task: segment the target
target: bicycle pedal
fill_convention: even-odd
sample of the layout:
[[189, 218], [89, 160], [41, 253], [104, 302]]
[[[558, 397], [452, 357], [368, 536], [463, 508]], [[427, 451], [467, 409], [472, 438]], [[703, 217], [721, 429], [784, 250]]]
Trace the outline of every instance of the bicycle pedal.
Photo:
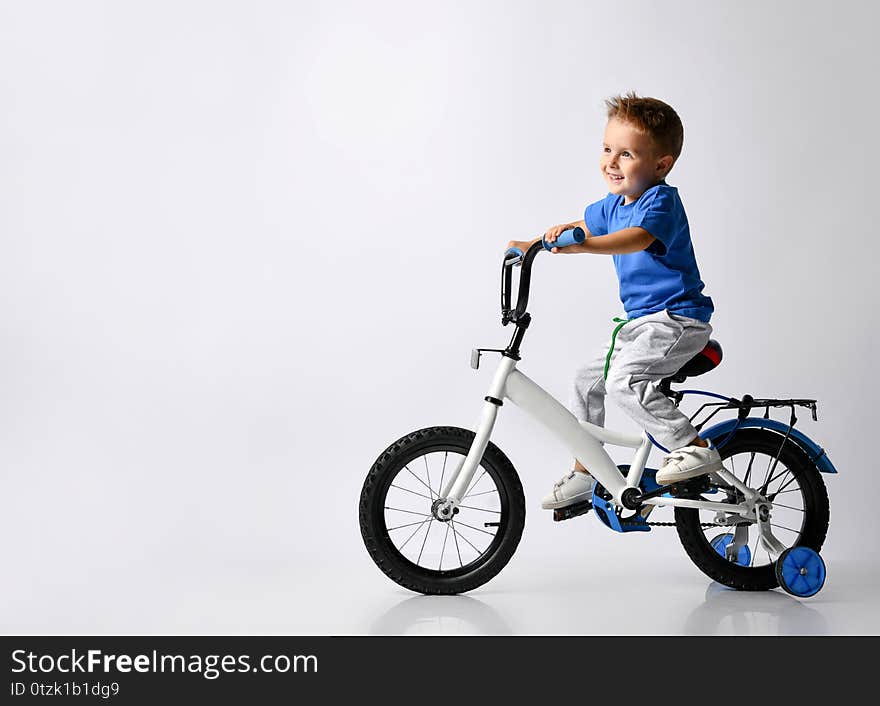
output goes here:
[[711, 488], [708, 475], [704, 475], [698, 477], [674, 483], [668, 486], [668, 492], [672, 497], [687, 496], [708, 492]]
[[584, 501], [562, 508], [553, 509], [553, 520], [558, 522], [573, 518], [574, 517], [585, 514], [592, 509], [592, 505], [591, 501]]

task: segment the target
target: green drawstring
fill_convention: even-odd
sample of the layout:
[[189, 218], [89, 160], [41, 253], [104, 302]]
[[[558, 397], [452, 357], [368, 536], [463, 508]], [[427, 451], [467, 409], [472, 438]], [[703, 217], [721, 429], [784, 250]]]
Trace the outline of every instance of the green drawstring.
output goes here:
[[619, 324], [615, 328], [612, 334], [611, 344], [606, 358], [603, 379], [607, 380], [607, 376], [611, 358], [615, 345], [616, 338], [620, 329], [630, 320], [614, 317], [612, 321]]

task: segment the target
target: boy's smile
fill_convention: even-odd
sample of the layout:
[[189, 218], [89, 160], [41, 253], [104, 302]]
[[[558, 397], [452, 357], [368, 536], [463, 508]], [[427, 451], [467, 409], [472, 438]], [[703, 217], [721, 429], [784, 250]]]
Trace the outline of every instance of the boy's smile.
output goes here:
[[628, 123], [612, 117], [606, 127], [600, 163], [601, 170], [611, 193], [624, 196], [624, 204], [632, 203], [640, 197], [647, 189], [661, 181], [672, 166], [673, 158], [669, 155], [659, 155], [650, 136]]

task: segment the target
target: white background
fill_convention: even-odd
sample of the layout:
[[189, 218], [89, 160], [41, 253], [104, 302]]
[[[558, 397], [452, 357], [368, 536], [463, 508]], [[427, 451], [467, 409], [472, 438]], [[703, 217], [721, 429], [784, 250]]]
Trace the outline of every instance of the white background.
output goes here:
[[[874, 582], [878, 551], [876, 433], [877, 275], [873, 183], [877, 161], [876, 12], [870, 3], [738, 2], [154, 2], [0, 2], [0, 468], [3, 475], [1, 628], [6, 632], [160, 633], [552, 632], [646, 630], [622, 601], [666, 607], [646, 629], [663, 632], [877, 632], [880, 618]], [[697, 385], [728, 394], [818, 397], [819, 424], [802, 413], [801, 429], [824, 445], [841, 474], [827, 478], [833, 515], [827, 544], [828, 586], [812, 603], [719, 591], [690, 564], [672, 531], [622, 537], [603, 530], [589, 517], [555, 525], [538, 502], [572, 461], [554, 439], [511, 405], [504, 406], [494, 438], [517, 467], [527, 492], [527, 532], [510, 566], [482, 590], [450, 602], [411, 598], [374, 568], [360, 541], [356, 505], [363, 479], [381, 449], [410, 430], [439, 423], [473, 427], [495, 363], [491, 356], [477, 374], [467, 366], [471, 346], [504, 346], [498, 303], [500, 257], [507, 240], [532, 238], [606, 194], [597, 168], [606, 96], [633, 89], [673, 104], [685, 124], [684, 152], [668, 179], [682, 194], [725, 362]], [[608, 257], [541, 256], [535, 265], [523, 370], [565, 403], [575, 368], [605, 342], [620, 308], [612, 262]], [[608, 426], [633, 429], [620, 412], [611, 410]]]

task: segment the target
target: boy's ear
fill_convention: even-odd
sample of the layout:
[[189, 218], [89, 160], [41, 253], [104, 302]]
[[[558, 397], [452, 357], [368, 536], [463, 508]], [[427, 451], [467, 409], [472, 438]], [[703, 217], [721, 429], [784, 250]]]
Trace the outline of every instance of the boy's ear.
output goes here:
[[661, 174], [665, 176], [671, 169], [674, 162], [674, 158], [670, 155], [664, 155], [657, 160], [657, 169]]

